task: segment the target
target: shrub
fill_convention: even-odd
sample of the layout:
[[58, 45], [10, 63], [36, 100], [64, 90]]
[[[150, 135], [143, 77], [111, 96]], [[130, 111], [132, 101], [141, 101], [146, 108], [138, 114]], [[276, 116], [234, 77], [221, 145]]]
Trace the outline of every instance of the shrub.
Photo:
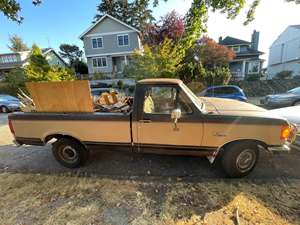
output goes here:
[[125, 86], [122, 80], [118, 80], [117, 85], [118, 88], [120, 89], [124, 89]]
[[5, 81], [6, 82], [5, 85], [6, 86], [4, 90], [5, 90], [7, 94], [16, 95], [18, 91], [19, 88], [23, 90], [25, 90], [25, 85], [26, 77], [25, 73], [23, 69], [13, 69], [15, 70], [11, 70], [6, 76]]
[[186, 85], [195, 93], [199, 93], [203, 90], [205, 89], [205, 85], [201, 82], [191, 82]]
[[287, 79], [292, 77], [293, 71], [285, 70], [283, 71], [282, 71], [276, 74], [275, 77], [277, 79]]
[[96, 72], [98, 73], [94, 73], [92, 76], [92, 79], [95, 80], [102, 80], [106, 78], [106, 77], [104, 73]]
[[260, 80], [261, 75], [259, 74], [250, 74], [252, 75], [248, 75], [246, 79], [248, 81], [255, 81]]

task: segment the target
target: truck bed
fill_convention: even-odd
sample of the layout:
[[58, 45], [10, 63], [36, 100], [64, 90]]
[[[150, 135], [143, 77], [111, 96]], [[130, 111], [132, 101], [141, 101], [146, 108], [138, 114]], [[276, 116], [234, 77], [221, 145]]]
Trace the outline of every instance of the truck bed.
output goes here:
[[42, 145], [44, 144], [56, 135], [66, 135], [71, 136], [79, 140], [83, 143], [90, 144], [131, 144], [131, 113], [35, 113], [22, 113], [17, 113], [9, 114], [9, 119], [14, 131], [16, 141], [22, 144], [31, 144], [33, 143]]

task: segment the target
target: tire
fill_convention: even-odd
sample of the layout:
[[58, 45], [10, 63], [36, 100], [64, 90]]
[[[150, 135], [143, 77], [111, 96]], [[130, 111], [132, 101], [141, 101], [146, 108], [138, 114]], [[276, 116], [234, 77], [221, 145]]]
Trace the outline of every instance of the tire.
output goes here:
[[240, 178], [248, 175], [255, 167], [259, 157], [259, 150], [257, 144], [253, 142], [249, 141], [240, 141], [242, 142], [237, 142], [230, 144], [226, 146], [222, 155], [221, 162], [222, 167], [228, 177], [235, 178]]
[[293, 105], [293, 106], [297, 106], [300, 105], [300, 100], [298, 100], [294, 102]]
[[5, 106], [0, 106], [0, 112], [3, 113], [8, 113], [9, 111], [9, 109]]
[[62, 165], [68, 168], [76, 168], [84, 165], [87, 161], [89, 157], [89, 151], [80, 143], [74, 140], [66, 138], [62, 138], [54, 143], [53, 142], [52, 150], [53, 154], [56, 160]]

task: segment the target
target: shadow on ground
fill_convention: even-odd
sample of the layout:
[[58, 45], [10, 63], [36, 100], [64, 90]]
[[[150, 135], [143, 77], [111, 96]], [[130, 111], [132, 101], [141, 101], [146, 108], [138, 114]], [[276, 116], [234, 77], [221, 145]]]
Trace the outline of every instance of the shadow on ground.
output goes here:
[[[24, 146], [18, 148], [12, 145], [0, 146], [0, 170], [19, 172], [50, 173], [66, 173], [79, 174], [93, 176], [114, 177], [118, 178], [139, 180], [140, 179], [166, 179], [174, 177], [184, 177], [197, 180], [203, 178], [224, 178], [224, 174], [222, 173], [221, 169], [211, 165], [206, 158], [179, 156], [153, 155], [147, 154], [128, 153], [113, 151], [92, 151], [90, 159], [86, 166], [76, 169], [71, 169], [65, 168], [56, 162], [52, 154], [50, 145], [43, 147]], [[300, 158], [300, 151], [295, 150], [288, 153], [275, 155], [265, 152], [261, 152], [260, 159], [255, 170], [246, 178], [278, 178], [283, 177], [300, 179], [300, 166], [299, 162]]]

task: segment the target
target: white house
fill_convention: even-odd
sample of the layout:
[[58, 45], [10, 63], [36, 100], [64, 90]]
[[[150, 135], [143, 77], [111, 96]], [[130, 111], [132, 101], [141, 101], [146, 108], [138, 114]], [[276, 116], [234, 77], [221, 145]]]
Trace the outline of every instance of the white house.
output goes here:
[[300, 25], [291, 25], [286, 28], [273, 43], [270, 48], [268, 67], [267, 74], [267, 78], [270, 79], [274, 78], [279, 72], [284, 71], [292, 71], [294, 76], [300, 76]]

